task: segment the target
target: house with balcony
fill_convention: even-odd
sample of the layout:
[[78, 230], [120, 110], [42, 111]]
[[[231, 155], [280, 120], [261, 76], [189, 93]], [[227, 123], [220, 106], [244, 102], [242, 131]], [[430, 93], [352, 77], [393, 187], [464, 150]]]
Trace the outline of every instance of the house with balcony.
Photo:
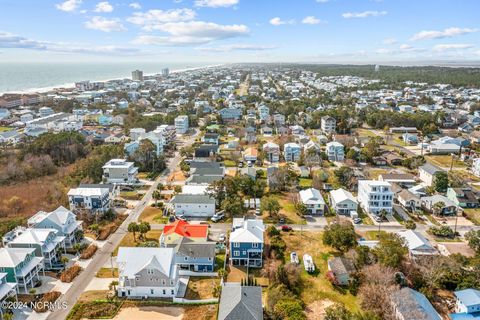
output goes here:
[[270, 112], [269, 107], [264, 104], [261, 104], [258, 108], [258, 112], [260, 120], [265, 122], [269, 119], [270, 115]]
[[175, 129], [177, 134], [184, 134], [188, 131], [189, 127], [189, 119], [187, 115], [180, 115], [175, 118]]
[[113, 159], [109, 161], [102, 167], [103, 171], [103, 178], [106, 183], [110, 183], [126, 185], [132, 185], [138, 183], [138, 179], [137, 176], [138, 172], [138, 168], [134, 166], [134, 162], [129, 162], [124, 159]]
[[469, 288], [453, 292], [456, 298], [455, 305], [455, 312], [449, 315], [450, 319], [455, 320], [474, 320], [480, 318], [480, 290], [471, 288]]
[[215, 258], [216, 242], [210, 241], [195, 241], [185, 237], [182, 237], [175, 247], [175, 262], [180, 269], [181, 270], [185, 270], [197, 272], [213, 272], [215, 265]]
[[8, 247], [6, 248], [0, 248], [0, 272], [7, 274], [6, 281], [11, 283], [13, 282], [17, 283], [17, 287], [19, 288], [19, 292], [22, 291], [26, 294], [31, 289], [35, 287], [40, 281], [40, 273], [43, 269], [43, 257], [39, 257], [35, 255], [35, 248], [12, 248]]
[[182, 282], [179, 276], [179, 269], [175, 263], [175, 255], [174, 248], [129, 247], [120, 247], [118, 251], [117, 260], [119, 278], [118, 291], [118, 297], [143, 298], [175, 298]]
[[464, 187], [462, 188], [447, 188], [447, 198], [453, 202], [459, 207], [464, 208], [479, 208], [479, 202], [480, 194], [476, 193], [469, 187]]
[[65, 246], [70, 249], [75, 243], [79, 243], [81, 240], [79, 237], [79, 231], [82, 231], [82, 221], [77, 221], [75, 213], [61, 206], [50, 212], [40, 211], [28, 219], [28, 227], [39, 229], [54, 229], [58, 231], [57, 235], [65, 237]]
[[336, 129], [336, 119], [330, 116], [325, 116], [321, 118], [321, 131], [328, 135], [329, 134], [335, 133]]
[[74, 213], [78, 212], [85, 211], [91, 214], [104, 213], [108, 211], [111, 207], [113, 199], [110, 192], [108, 185], [105, 185], [105, 187], [94, 187], [96, 188], [85, 187], [71, 188], [67, 194], [69, 199], [70, 210], [74, 212]]
[[215, 206], [216, 202], [214, 198], [207, 194], [177, 194], [172, 198], [170, 202], [176, 215], [183, 215], [189, 217], [212, 217], [215, 213]]
[[439, 215], [457, 215], [458, 208], [456, 204], [445, 196], [437, 194], [430, 196], [426, 197], [421, 197], [421, 207], [428, 212], [433, 213]]
[[280, 148], [278, 144], [271, 142], [266, 142], [262, 147], [263, 151], [265, 155], [265, 160], [271, 163], [278, 163], [280, 159]]
[[261, 268], [262, 266], [262, 260], [264, 244], [264, 235], [265, 228], [262, 220], [239, 218], [234, 218], [232, 229], [229, 240], [230, 263], [235, 266], [245, 266]]
[[4, 319], [4, 316], [7, 310], [4, 305], [6, 301], [11, 301], [12, 298], [14, 300], [12, 301], [17, 301], [17, 284], [14, 282], [8, 282], [7, 279], [7, 273], [3, 272], [0, 272], [0, 319]]
[[348, 215], [353, 211], [357, 211], [358, 203], [356, 199], [353, 194], [346, 190], [342, 188], [330, 191], [329, 196], [330, 204], [333, 209], [337, 214]]
[[326, 204], [319, 190], [312, 188], [300, 191], [299, 194], [300, 201], [307, 207], [309, 214], [316, 215], [323, 215], [325, 210], [325, 206]]
[[299, 160], [301, 155], [302, 149], [300, 145], [296, 143], [286, 143], [284, 146], [284, 157], [286, 162], [295, 162]]
[[59, 263], [61, 252], [65, 252], [65, 236], [58, 236], [58, 231], [55, 229], [45, 229], [25, 228], [21, 228], [15, 229], [9, 241], [4, 241], [9, 248], [31, 248], [35, 249], [35, 256], [43, 258], [44, 268], [47, 269], [51, 269], [54, 265]]
[[392, 213], [393, 201], [393, 194], [390, 183], [384, 181], [372, 180], [358, 180], [358, 202], [366, 212], [374, 214], [379, 214], [380, 211], [384, 210], [389, 213]]
[[345, 156], [344, 151], [344, 147], [341, 143], [334, 141], [326, 143], [326, 153], [329, 161], [341, 162], [344, 161]]

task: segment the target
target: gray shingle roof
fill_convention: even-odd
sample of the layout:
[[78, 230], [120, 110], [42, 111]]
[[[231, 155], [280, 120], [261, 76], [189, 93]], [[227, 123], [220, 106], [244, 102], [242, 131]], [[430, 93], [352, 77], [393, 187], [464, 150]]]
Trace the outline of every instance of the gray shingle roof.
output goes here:
[[170, 201], [173, 203], [190, 203], [197, 204], [195, 203], [211, 204], [215, 203], [215, 199], [211, 197], [208, 195], [200, 195], [182, 194], [178, 194]]
[[183, 237], [181, 241], [177, 244], [175, 249], [178, 254], [183, 256], [187, 256], [193, 258], [201, 258], [210, 257], [215, 258], [215, 252], [216, 242], [204, 242], [194, 241], [185, 237]]
[[222, 288], [218, 318], [220, 320], [263, 320], [262, 297], [262, 292], [261, 287], [253, 286], [241, 286], [237, 283], [226, 283]]

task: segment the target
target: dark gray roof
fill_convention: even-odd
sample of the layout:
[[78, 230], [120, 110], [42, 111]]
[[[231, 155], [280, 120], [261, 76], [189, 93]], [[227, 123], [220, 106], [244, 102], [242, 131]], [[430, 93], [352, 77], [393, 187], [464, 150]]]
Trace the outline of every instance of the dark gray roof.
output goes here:
[[263, 320], [262, 297], [262, 291], [261, 287], [255, 286], [242, 286], [238, 283], [225, 283], [222, 288], [218, 317], [218, 320]]
[[190, 167], [191, 169], [196, 168], [194, 169], [205, 168], [221, 168], [222, 166], [222, 164], [218, 162], [214, 162], [196, 161], [191, 161], [190, 163]]
[[213, 259], [215, 256], [215, 251], [216, 243], [211, 241], [201, 242], [192, 240], [186, 237], [183, 237], [180, 242], [176, 246], [175, 251], [182, 256], [187, 256], [193, 258], [206, 258], [210, 257]]
[[203, 176], [201, 175], [194, 175], [190, 177], [189, 177], [187, 181], [187, 184], [210, 184], [213, 182], [217, 181], [222, 180], [222, 176], [214, 175]]
[[202, 195], [182, 194], [178, 194], [170, 201], [173, 203], [189, 203], [194, 204], [198, 203], [209, 204], [214, 204], [216, 200], [208, 195]]
[[353, 262], [349, 259], [342, 257], [335, 257], [329, 261], [329, 264], [333, 272], [337, 275], [344, 274], [348, 274], [352, 273], [356, 271]]
[[193, 168], [192, 174], [197, 175], [210, 175], [223, 176], [224, 172], [224, 169], [221, 167], [202, 167], [200, 168]]
[[427, 298], [421, 293], [407, 287], [405, 287], [398, 291], [393, 293], [391, 299], [396, 311], [402, 315], [404, 319], [427, 320], [441, 320], [441, 318]]
[[438, 172], [442, 171], [441, 169], [435, 166], [430, 163], [426, 162], [425, 164], [420, 167], [421, 168], [428, 173], [432, 175], [433, 175]]

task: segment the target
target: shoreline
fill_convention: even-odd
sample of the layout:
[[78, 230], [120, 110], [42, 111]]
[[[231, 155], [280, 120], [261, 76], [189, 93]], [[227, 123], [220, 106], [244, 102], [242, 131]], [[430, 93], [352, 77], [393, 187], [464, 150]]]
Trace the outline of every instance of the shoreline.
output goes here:
[[[0, 96], [6, 94], [24, 94], [45, 93], [53, 90], [64, 89], [71, 89], [75, 87], [75, 82], [71, 83], [67, 83], [45, 87], [31, 88], [20, 90], [0, 92]], [[215, 65], [209, 65], [198, 67], [193, 67], [181, 69], [172, 70], [168, 73], [172, 74], [203, 69], [212, 68], [222, 66], [226, 64], [217, 64]], [[78, 80], [81, 81], [102, 82], [106, 82], [110, 81], [117, 80], [129, 79], [129, 77], [119, 77], [117, 78], [113, 78], [102, 80]], [[161, 73], [156, 73], [146, 74], [143, 76], [153, 76]]]

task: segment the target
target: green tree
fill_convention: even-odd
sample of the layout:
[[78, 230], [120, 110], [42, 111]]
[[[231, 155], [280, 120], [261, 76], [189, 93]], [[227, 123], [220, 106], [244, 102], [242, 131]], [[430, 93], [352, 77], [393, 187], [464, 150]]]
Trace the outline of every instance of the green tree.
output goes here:
[[440, 192], [445, 192], [447, 189], [449, 184], [449, 180], [447, 172], [443, 171], [439, 171], [441, 172], [437, 172], [434, 176], [433, 183], [433, 187], [435, 191]]
[[379, 242], [377, 246], [373, 249], [373, 252], [381, 264], [387, 267], [398, 268], [401, 264], [405, 257], [408, 252], [405, 242], [403, 238], [396, 234], [379, 234]]
[[302, 320], [306, 319], [303, 309], [303, 305], [299, 299], [285, 299], [281, 300], [275, 305], [274, 310], [275, 315], [280, 319], [289, 320]]
[[155, 201], [155, 206], [157, 206], [158, 200], [161, 199], [161, 194], [159, 190], [154, 190], [152, 194], [152, 197]]
[[263, 211], [267, 211], [268, 212], [270, 217], [277, 215], [280, 209], [280, 205], [278, 200], [275, 197], [271, 196], [264, 196], [261, 201], [260, 209], [263, 213]]
[[138, 224], [138, 231], [140, 234], [142, 239], [146, 239], [145, 238], [146, 233], [150, 231], [151, 229], [151, 227], [149, 223], [147, 222], [140, 222], [142, 223]]
[[465, 238], [468, 242], [469, 246], [477, 253], [480, 253], [480, 230], [474, 230], [472, 229], [465, 234]]
[[356, 240], [356, 236], [353, 224], [349, 222], [343, 223], [333, 223], [327, 226], [323, 234], [323, 240], [324, 244], [328, 245], [342, 252], [346, 252], [350, 249], [355, 247], [357, 243]]
[[133, 237], [135, 243], [136, 241], [136, 232], [139, 232], [139, 226], [136, 222], [132, 222], [128, 224], [127, 231], [133, 233]]

